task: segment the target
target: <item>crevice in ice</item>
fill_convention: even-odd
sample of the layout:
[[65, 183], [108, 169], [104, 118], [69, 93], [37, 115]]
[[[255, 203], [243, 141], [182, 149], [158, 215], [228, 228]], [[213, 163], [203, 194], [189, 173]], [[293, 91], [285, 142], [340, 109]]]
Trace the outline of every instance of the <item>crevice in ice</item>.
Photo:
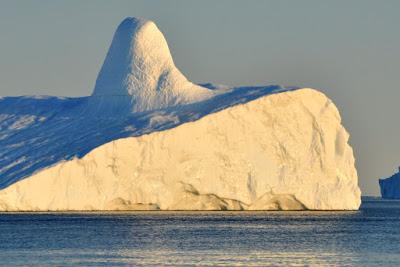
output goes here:
[[133, 203], [129, 200], [124, 199], [120, 197], [118, 197], [108, 202], [105, 207], [105, 210], [119, 211], [138, 210], [158, 210], [160, 209], [158, 205], [153, 203]]
[[182, 187], [182, 191], [177, 194], [178, 200], [167, 209], [172, 210], [307, 210], [307, 207], [297, 199], [295, 195], [291, 194], [275, 194], [271, 192], [266, 193], [260, 197], [255, 199], [252, 203], [247, 204], [237, 199], [225, 198], [212, 193], [200, 193], [193, 185], [181, 182]]

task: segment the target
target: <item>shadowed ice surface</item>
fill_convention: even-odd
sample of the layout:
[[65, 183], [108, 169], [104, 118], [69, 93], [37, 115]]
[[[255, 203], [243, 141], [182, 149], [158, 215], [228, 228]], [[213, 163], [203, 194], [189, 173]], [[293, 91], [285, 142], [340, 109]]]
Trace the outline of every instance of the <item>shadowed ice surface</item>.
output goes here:
[[[263, 87], [247, 87], [233, 88], [210, 99], [195, 103], [138, 113], [124, 113], [118, 112], [118, 106], [113, 108], [112, 112], [105, 112], [88, 103], [95, 96], [76, 98], [42, 97], [10, 97], [0, 98], [0, 190], [5, 187], [42, 169], [53, 165], [61, 161], [83, 156], [93, 149], [110, 141], [131, 136], [138, 136], [175, 127], [183, 123], [194, 121], [204, 116], [235, 105], [248, 102], [263, 96], [296, 89], [277, 86], [265, 86]], [[216, 89], [211, 85], [205, 85], [211, 90]], [[108, 96], [110, 98], [119, 96]]]
[[364, 198], [361, 210], [356, 212], [187, 212], [81, 213], [30, 213], [0, 214], [0, 266], [113, 266], [150, 265], [154, 266], [167, 265], [175, 266], [179, 265], [274, 266], [397, 266], [400, 261], [400, 201], [386, 201]]

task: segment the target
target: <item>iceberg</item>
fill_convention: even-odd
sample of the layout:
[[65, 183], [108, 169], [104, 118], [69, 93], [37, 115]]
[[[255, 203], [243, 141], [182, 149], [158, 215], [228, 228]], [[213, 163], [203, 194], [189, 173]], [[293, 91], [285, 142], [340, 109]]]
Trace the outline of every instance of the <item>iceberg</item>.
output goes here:
[[400, 168], [399, 166], [399, 171], [391, 176], [392, 177], [381, 179], [379, 179], [379, 184], [382, 198], [391, 199], [400, 199]]
[[339, 112], [333, 103], [322, 93], [314, 89], [276, 86], [231, 87], [220, 85], [191, 83], [175, 66], [165, 38], [153, 21], [128, 17], [118, 27], [97, 79], [93, 94], [87, 97], [71, 98], [40, 96], [3, 97], [0, 100], [0, 211], [142, 210], [355, 210], [359, 208], [361, 200], [353, 151], [348, 143], [349, 135], [342, 125]]

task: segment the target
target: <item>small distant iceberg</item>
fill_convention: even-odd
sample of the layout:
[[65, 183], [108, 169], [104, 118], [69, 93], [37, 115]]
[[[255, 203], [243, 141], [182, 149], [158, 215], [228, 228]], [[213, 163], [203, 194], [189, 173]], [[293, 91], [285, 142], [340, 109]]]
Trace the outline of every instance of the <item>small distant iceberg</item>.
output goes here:
[[379, 182], [381, 194], [382, 198], [389, 199], [400, 199], [400, 166], [398, 172], [394, 174], [390, 177], [389, 178], [379, 179]]

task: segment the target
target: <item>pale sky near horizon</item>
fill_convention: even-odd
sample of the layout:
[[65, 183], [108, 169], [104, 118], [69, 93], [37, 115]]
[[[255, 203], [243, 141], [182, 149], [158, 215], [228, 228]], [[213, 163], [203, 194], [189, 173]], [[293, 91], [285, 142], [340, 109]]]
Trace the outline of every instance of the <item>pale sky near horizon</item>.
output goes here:
[[317, 88], [327, 94], [339, 108], [344, 124], [350, 135], [350, 142], [354, 149], [360, 185], [364, 195], [379, 195], [378, 178], [390, 176], [400, 164], [400, 129], [398, 105], [400, 94], [398, 86], [400, 75], [400, 1], [393, 0], [373, 1], [322, 1], [316, 0], [288, 1], [94, 1], [71, 0], [67, 1], [0, 1], [0, 96], [40, 94], [70, 96], [81, 96], [91, 94], [98, 73], [116, 27], [125, 17], [136, 16], [154, 20], [165, 36], [177, 66], [193, 82], [210, 82], [231, 85], [261, 85], [276, 84]]

